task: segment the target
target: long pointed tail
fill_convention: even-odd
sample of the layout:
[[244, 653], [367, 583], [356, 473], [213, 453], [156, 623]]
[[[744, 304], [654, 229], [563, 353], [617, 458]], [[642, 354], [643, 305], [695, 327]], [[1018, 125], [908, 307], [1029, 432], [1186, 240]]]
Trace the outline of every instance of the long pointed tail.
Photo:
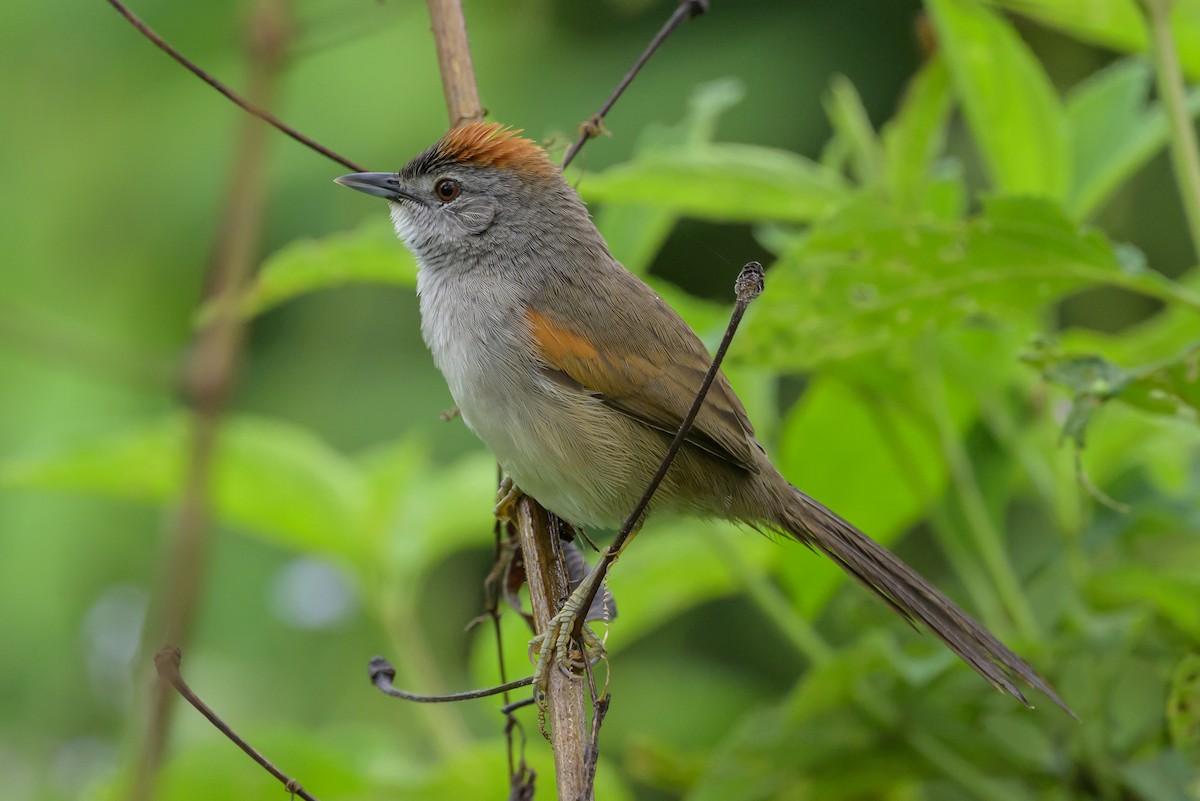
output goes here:
[[1034, 669], [899, 558], [818, 502], [796, 489], [792, 500], [779, 522], [784, 531], [796, 539], [825, 553], [848, 573], [874, 592], [910, 621], [919, 621], [939, 637], [948, 647], [994, 686], [1011, 694], [1027, 706], [1032, 706], [1012, 680], [1014, 676], [1042, 692], [1074, 718], [1074, 713]]

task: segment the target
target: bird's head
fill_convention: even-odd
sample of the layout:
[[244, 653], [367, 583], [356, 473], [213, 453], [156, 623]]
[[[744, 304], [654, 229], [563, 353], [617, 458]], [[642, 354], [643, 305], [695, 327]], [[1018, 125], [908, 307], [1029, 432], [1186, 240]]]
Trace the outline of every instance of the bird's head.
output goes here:
[[583, 207], [543, 148], [498, 123], [474, 123], [454, 129], [395, 173], [357, 173], [336, 178], [337, 183], [388, 200], [397, 233], [422, 261], [428, 264], [487, 250], [512, 250], [561, 217], [576, 217]]

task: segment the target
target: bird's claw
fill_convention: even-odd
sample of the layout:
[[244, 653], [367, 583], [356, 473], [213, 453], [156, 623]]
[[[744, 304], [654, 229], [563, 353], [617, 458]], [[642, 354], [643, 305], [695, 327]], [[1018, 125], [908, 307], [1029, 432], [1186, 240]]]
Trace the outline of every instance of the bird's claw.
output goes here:
[[520, 488], [516, 486], [510, 477], [504, 476], [498, 488], [493, 513], [496, 518], [502, 521], [508, 522], [513, 520], [516, 504], [524, 494]]
[[529, 645], [529, 655], [532, 662], [536, 655], [536, 667], [534, 673], [534, 689], [540, 705], [547, 695], [551, 668], [556, 667], [567, 675], [576, 675], [588, 666], [597, 664], [606, 654], [605, 642], [586, 625], [582, 626], [579, 641], [573, 640], [572, 634], [577, 617], [583, 613], [568, 598], [568, 603], [549, 623], [545, 632], [533, 638]]

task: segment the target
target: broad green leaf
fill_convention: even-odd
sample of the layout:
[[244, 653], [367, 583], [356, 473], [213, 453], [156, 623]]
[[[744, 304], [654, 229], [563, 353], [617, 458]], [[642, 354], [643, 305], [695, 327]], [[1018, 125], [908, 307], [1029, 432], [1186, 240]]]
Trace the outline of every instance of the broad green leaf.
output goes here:
[[[1168, 124], [1163, 108], [1147, 103], [1153, 76], [1151, 66], [1142, 59], [1130, 58], [1116, 63], [1086, 80], [1069, 95], [1066, 108], [1073, 142], [1075, 171], [1073, 183], [1067, 202], [1068, 209], [1075, 218], [1086, 218], [1102, 205], [1119, 185], [1133, 174], [1165, 145], [1168, 135]], [[1192, 93], [1189, 102], [1192, 113], [1200, 112], [1200, 93]]]
[[915, 211], [922, 207], [922, 199], [929, 189], [931, 165], [941, 152], [944, 144], [946, 125], [953, 105], [948, 72], [944, 60], [937, 54], [927, 61], [910, 81], [897, 114], [882, 129], [882, 140], [885, 156], [886, 185], [892, 201], [902, 210]]
[[[367, 492], [361, 474], [349, 461], [305, 430], [278, 421], [237, 416], [224, 421], [213, 467], [213, 512], [221, 523], [245, 528], [250, 533], [284, 547], [356, 557], [363, 551], [361, 532]], [[189, 418], [176, 415], [102, 440], [50, 456], [19, 459], [0, 464], [0, 485], [63, 492], [79, 492], [157, 504], [173, 504], [180, 496], [190, 441]]]
[[1084, 41], [1125, 51], [1134, 52], [1145, 49], [1148, 40], [1143, 16], [1138, 7], [1137, 0], [997, 0], [997, 4], [1013, 12], [1027, 16], [1045, 25], [1062, 30]]
[[354, 283], [369, 283], [415, 286], [416, 266], [412, 255], [396, 237], [384, 209], [380, 208], [377, 217], [352, 230], [336, 233], [317, 240], [299, 240], [291, 243], [267, 259], [244, 301], [244, 311], [249, 315], [260, 314], [298, 296], [316, 291]]
[[[1137, 0], [997, 0], [999, 5], [1084, 41], [1120, 51], [1133, 53], [1146, 52], [1149, 40], [1144, 17]], [[1200, 3], [1195, 0], [1177, 0], [1171, 18], [1171, 23], [1177, 50], [1184, 71], [1192, 80], [1200, 79]]]
[[809, 160], [784, 150], [742, 144], [713, 144], [652, 153], [581, 179], [578, 189], [589, 202], [632, 204], [674, 211], [678, 214], [721, 221], [754, 222], [765, 220], [803, 222], [822, 216], [846, 196], [847, 190], [840, 176]]
[[1123, 262], [1101, 233], [1071, 223], [1054, 204], [1042, 200], [1005, 198], [986, 202], [983, 213], [967, 221], [915, 221], [866, 201], [855, 203], [796, 238], [768, 274], [767, 290], [747, 314], [746, 333], [734, 357], [786, 368], [803, 369], [885, 348], [902, 348], [916, 336], [981, 318], [1002, 320], [1008, 325], [1036, 331], [1043, 308], [1065, 295], [1089, 286], [1115, 285], [1154, 297], [1200, 306], [1195, 292], [1152, 271]]
[[883, 170], [883, 155], [881, 145], [872, 127], [861, 98], [851, 82], [843, 76], [835, 76], [830, 92], [825, 101], [825, 107], [836, 137], [846, 143], [852, 174], [861, 185], [870, 185], [878, 181]]
[[1068, 126], [1055, 91], [1040, 64], [1007, 20], [981, 3], [970, 0], [926, 0], [938, 34], [938, 44], [948, 66], [961, 104], [995, 187], [1001, 192], [1063, 199], [1070, 188], [1072, 170]]
[[[646, 272], [677, 222], [678, 214], [668, 208], [618, 204], [613, 203], [602, 206], [595, 215], [596, 225], [604, 236], [613, 254], [626, 268], [639, 275]], [[738, 103], [744, 97], [744, 86], [734, 79], [724, 79], [698, 86], [691, 96], [687, 115], [679, 124], [670, 126], [650, 126], [642, 136], [637, 151], [639, 155], [649, 152], [670, 150], [709, 143], [714, 135], [717, 121], [724, 112]]]

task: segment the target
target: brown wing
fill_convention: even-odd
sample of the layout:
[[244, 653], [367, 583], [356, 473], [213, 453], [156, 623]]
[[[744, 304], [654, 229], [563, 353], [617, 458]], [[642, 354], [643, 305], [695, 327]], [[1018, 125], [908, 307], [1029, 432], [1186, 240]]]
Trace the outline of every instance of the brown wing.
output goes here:
[[[634, 292], [622, 292], [620, 305], [606, 303], [601, 297], [583, 308], [562, 302], [540, 303], [526, 312], [531, 334], [552, 379], [593, 394], [611, 407], [655, 429], [674, 435], [689, 409], [712, 361], [704, 346], [682, 319], [644, 283], [622, 270], [620, 281]], [[686, 441], [744, 470], [755, 471], [757, 442], [747, 415], [722, 372], [715, 380]], [[569, 320], [548, 309], [571, 307], [576, 314]]]

